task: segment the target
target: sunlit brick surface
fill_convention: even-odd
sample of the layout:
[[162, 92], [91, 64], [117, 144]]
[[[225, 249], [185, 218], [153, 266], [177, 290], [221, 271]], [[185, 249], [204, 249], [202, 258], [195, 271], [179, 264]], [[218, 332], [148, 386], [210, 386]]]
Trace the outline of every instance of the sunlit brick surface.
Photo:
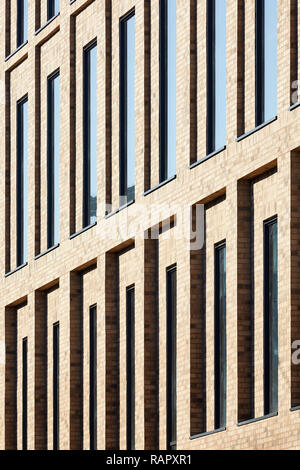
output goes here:
[[[1, 290], [0, 341], [6, 343], [6, 363], [0, 362], [0, 449], [13, 449], [22, 447], [22, 338], [28, 336], [28, 449], [51, 449], [53, 445], [52, 342], [53, 323], [60, 321], [60, 449], [89, 449], [89, 307], [97, 303], [97, 437], [99, 449], [126, 449], [126, 287], [135, 284], [135, 368], [136, 374], [135, 407], [136, 449], [166, 449], [166, 268], [177, 263], [177, 449], [300, 449], [300, 411], [290, 411], [290, 407], [300, 405], [300, 366], [291, 364], [291, 341], [299, 340], [300, 228], [299, 218], [300, 108], [290, 111], [291, 59], [292, 28], [290, 0], [278, 1], [278, 119], [240, 142], [235, 141], [242, 129], [241, 56], [241, 0], [227, 0], [227, 141], [225, 150], [193, 169], [188, 167], [206, 154], [206, 0], [177, 0], [177, 178], [148, 195], [143, 193], [159, 184], [159, 0], [61, 0], [61, 13], [46, 25], [45, 2], [29, 0], [29, 21], [28, 42], [16, 52], [16, 1], [1, 1], [0, 29], [2, 64], [0, 71], [0, 144]], [[106, 219], [104, 203], [112, 203], [112, 212], [119, 207], [119, 19], [134, 7], [136, 17], [136, 204]], [[278, 220], [279, 416], [237, 427], [239, 420], [263, 416], [263, 221], [276, 215]], [[74, 238], [70, 236], [82, 229], [83, 159], [82, 48], [96, 38], [98, 50], [98, 224]], [[191, 440], [190, 436], [214, 429], [214, 245], [226, 238], [227, 249], [227, 430]], [[61, 122], [60, 167], [60, 246], [35, 260], [47, 247], [47, 76], [60, 68]], [[28, 92], [29, 124], [29, 228], [28, 264], [8, 277], [3, 275], [16, 269], [16, 102]], [[254, 0], [245, 0], [245, 133], [255, 127], [255, 55]], [[181, 234], [190, 232], [189, 222], [182, 217], [182, 209], [191, 209], [197, 202], [206, 205], [205, 250], [191, 252], [189, 243]], [[118, 224], [124, 228], [126, 221], [138, 225], [127, 235], [111, 236]], [[144, 240], [142, 235], [154, 226], [161, 228], [156, 240]], [[253, 354], [254, 376], [251, 378], [251, 321], [253, 312]], [[173, 222], [170, 229], [161, 230], [168, 216]], [[251, 386], [255, 400], [251, 403]]]

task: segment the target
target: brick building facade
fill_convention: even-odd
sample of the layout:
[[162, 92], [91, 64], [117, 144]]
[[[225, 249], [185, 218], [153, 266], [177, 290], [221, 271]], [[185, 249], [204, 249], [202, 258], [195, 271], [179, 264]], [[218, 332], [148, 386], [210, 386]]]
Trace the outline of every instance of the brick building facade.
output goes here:
[[[298, 1], [281, 0], [277, 2], [277, 115], [265, 122], [257, 123], [257, 4], [252, 0], [226, 0], [226, 142], [223, 148], [208, 152], [209, 88], [207, 0], [176, 0], [177, 57], [176, 82], [176, 175], [162, 180], [160, 164], [161, 147], [160, 44], [160, 0], [60, 0], [59, 10], [49, 15], [46, 1], [28, 1], [28, 35], [18, 42], [18, 1], [4, 0], [0, 17], [0, 40], [3, 64], [0, 71], [2, 123], [0, 127], [1, 171], [0, 187], [1, 257], [0, 341], [4, 348], [0, 368], [0, 449], [126, 449], [129, 445], [138, 449], [294, 449], [300, 447], [300, 366], [291, 360], [293, 342], [300, 339], [299, 305], [300, 259], [300, 109], [291, 84], [298, 79]], [[120, 19], [135, 11], [135, 201], [120, 208], [120, 93]], [[84, 48], [97, 40], [97, 223], [82, 225], [85, 184], [83, 159], [84, 147]], [[266, 343], [270, 346], [267, 325], [265, 224], [276, 219], [278, 226], [278, 276], [277, 282], [278, 349], [267, 350], [278, 357], [277, 405], [266, 406]], [[49, 245], [49, 76], [60, 70], [59, 241]], [[225, 421], [216, 426], [216, 366], [221, 367], [216, 348], [216, 247], [226, 242], [226, 342]], [[23, 262], [18, 261], [18, 104], [25, 95], [28, 103], [28, 252]], [[189, 235], [194, 229], [185, 213], [196, 215], [196, 204], [205, 206], [204, 247], [192, 249]], [[175, 328], [173, 338], [168, 328], [174, 327], [170, 313], [169, 273], [176, 268]], [[169, 374], [175, 360], [175, 383]], [[127, 388], [129, 372], [135, 387]], [[134, 327], [127, 321], [131, 307]], [[134, 309], [129, 300], [134, 285]], [[176, 344], [175, 353], [170, 352], [172, 337]], [[120, 231], [128, 225], [126, 236]]]

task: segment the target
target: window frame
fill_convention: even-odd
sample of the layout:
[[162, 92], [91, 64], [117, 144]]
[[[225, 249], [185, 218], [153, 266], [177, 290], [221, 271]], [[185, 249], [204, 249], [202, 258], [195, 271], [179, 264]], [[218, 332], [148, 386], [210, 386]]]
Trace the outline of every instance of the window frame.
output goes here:
[[[227, 400], [227, 349], [226, 344], [227, 340], [226, 321], [226, 240], [215, 245], [214, 250], [214, 261], [215, 265], [214, 274], [214, 347], [215, 350], [214, 357], [215, 397], [215, 430], [226, 428]], [[221, 286], [222, 280], [220, 270], [220, 262], [221, 264], [220, 253], [224, 250], [225, 276], [223, 280], [224, 284], [224, 310], [222, 313], [220, 308], [221, 298]]]
[[[166, 182], [170, 179], [176, 177], [176, 170], [174, 175], [168, 175], [168, 150], [169, 146], [168, 123], [168, 98], [169, 82], [168, 65], [169, 61], [168, 54], [169, 33], [168, 28], [168, 0], [160, 0], [159, 3], [159, 60], [160, 64], [159, 65], [159, 184]], [[177, 72], [174, 80], [177, 82]], [[177, 12], [177, 3], [176, 5], [176, 14]], [[177, 30], [176, 32], [176, 39], [177, 37]]]
[[167, 446], [167, 450], [176, 450], [177, 446], [177, 266], [176, 264], [166, 269], [166, 314], [167, 320], [166, 343], [166, 361], [167, 365], [166, 378], [166, 404], [167, 402], [166, 418], [167, 430], [166, 428]]
[[28, 450], [28, 337], [24, 337], [22, 341], [22, 450]]
[[55, 0], [47, 0], [47, 22], [56, 16], [57, 16], [60, 11], [60, 4], [59, 0], [58, 1], [58, 9], [59, 10], [55, 11]]
[[89, 411], [89, 419], [90, 441], [90, 450], [97, 450], [97, 305], [95, 304], [89, 307], [90, 321], [90, 357], [89, 372], [90, 388]]
[[265, 0], [255, 0], [255, 41], [256, 71], [255, 69], [256, 83], [255, 87], [256, 89], [255, 93], [256, 99], [256, 126], [263, 124], [265, 120], [265, 108], [264, 104], [265, 98], [265, 75], [264, 71], [265, 55], [265, 27], [264, 23], [265, 19]]
[[59, 406], [60, 402], [59, 398], [60, 382], [60, 322], [53, 323], [53, 387], [53, 450], [59, 450], [59, 429], [60, 425], [59, 412]]
[[[16, 117], [17, 125], [16, 129], [17, 133], [16, 137], [17, 137], [16, 147], [17, 151], [16, 178], [17, 182], [16, 195], [16, 205], [17, 209], [16, 220], [17, 234], [16, 245], [17, 267], [24, 265], [27, 260], [25, 254], [24, 236], [25, 236], [24, 230], [25, 220], [24, 194], [25, 178], [24, 172], [25, 168], [24, 161], [25, 146], [24, 137], [24, 106], [26, 102], [28, 106], [28, 94], [27, 94], [17, 101], [16, 108]], [[27, 137], [27, 179], [28, 177], [28, 135]], [[27, 125], [28, 123], [28, 113], [27, 115]], [[28, 180], [27, 182], [27, 189], [28, 187]], [[28, 107], [27, 108], [27, 114], [28, 112]], [[28, 212], [27, 217], [28, 219]]]
[[[266, 95], [266, 91], [265, 62], [266, 58], [265, 53], [265, 19], [266, 15], [265, 6], [265, 0], [255, 0], [255, 116], [256, 128], [274, 120], [276, 116], [266, 116], [265, 101]], [[277, 40], [276, 49], [277, 61], [278, 61], [278, 37]], [[278, 22], [278, 4], [276, 0], [277, 20]], [[278, 92], [276, 92], [276, 101], [278, 106]], [[278, 74], [278, 62], [277, 63], [277, 76]]]
[[[218, 143], [218, 136], [217, 132], [218, 128], [216, 119], [217, 113], [217, 85], [221, 85], [217, 81], [217, 73], [216, 69], [218, 64], [217, 59], [217, 33], [216, 24], [218, 16], [216, 2], [219, 0], [206, 0], [206, 7], [207, 35], [206, 40], [207, 54], [206, 58], [207, 62], [206, 73], [206, 79], [207, 86], [206, 95], [207, 99], [206, 106], [207, 115], [206, 134], [206, 155], [209, 157], [221, 152], [226, 147], [226, 132], [225, 133], [225, 141]], [[227, 20], [226, 16], [227, 10], [227, 5], [225, 5], [225, 47], [226, 49], [227, 33]], [[225, 85], [225, 115], [224, 126], [226, 131], [226, 115], [227, 107], [226, 98], [227, 88]], [[227, 77], [227, 74], [225, 70], [225, 81]]]
[[[278, 352], [275, 364], [274, 363], [274, 356], [272, 357], [274, 345], [277, 345], [277, 352], [278, 350], [278, 217], [276, 216], [264, 222], [264, 414], [267, 415], [279, 412], [278, 411]], [[270, 303], [270, 291], [272, 280], [270, 274], [270, 263], [273, 258], [271, 258], [271, 242], [273, 247], [274, 240], [270, 238], [270, 228], [274, 226], [276, 227], [276, 252], [277, 282], [275, 286], [272, 285], [272, 299], [276, 294], [277, 302], [277, 308], [275, 314], [274, 312], [272, 306], [272, 301]], [[273, 320], [274, 313], [276, 321], [275, 325]], [[274, 287], [275, 288], [275, 292], [273, 292]], [[273, 388], [275, 385], [275, 391]]]
[[[90, 62], [90, 52], [96, 47], [97, 49], [97, 39], [94, 39], [83, 48], [83, 207], [82, 222], [83, 228], [89, 227], [91, 224], [91, 210], [90, 197], [91, 177], [90, 173], [91, 161], [90, 134], [90, 103], [91, 105], [90, 97], [91, 93], [90, 80], [91, 75]], [[96, 82], [96, 88], [97, 86], [97, 80]]]
[[[119, 123], [120, 127], [120, 144], [119, 167], [119, 177], [120, 199], [123, 203], [125, 197], [127, 206], [134, 201], [135, 197], [131, 200], [128, 199], [128, 174], [127, 170], [128, 162], [127, 144], [128, 140], [128, 127], [127, 114], [128, 104], [127, 100], [128, 96], [127, 64], [127, 22], [135, 16], [135, 7], [127, 13], [127, 14], [120, 18], [119, 23], [120, 58], [120, 67], [119, 78], [120, 82], [119, 86], [120, 106], [120, 119]], [[124, 206], [122, 202], [120, 206]]]
[[[53, 170], [55, 167], [55, 142], [53, 137], [55, 125], [55, 99], [53, 85], [55, 80], [60, 77], [60, 69], [58, 69], [47, 77], [47, 248], [50, 249], [55, 246], [55, 175]], [[60, 118], [60, 108], [59, 110], [59, 120]]]
[[[28, 0], [17, 0], [17, 48], [21, 46], [27, 41], [28, 37], [28, 29], [26, 32], [25, 25], [26, 23], [27, 25], [27, 30], [28, 28]], [[27, 3], [27, 21], [25, 21], [25, 10], [24, 5], [26, 1]]]
[[126, 430], [127, 450], [135, 450], [135, 284], [126, 288], [126, 381], [127, 385], [126, 392], [126, 404], [127, 402], [126, 411], [126, 423], [127, 421]]

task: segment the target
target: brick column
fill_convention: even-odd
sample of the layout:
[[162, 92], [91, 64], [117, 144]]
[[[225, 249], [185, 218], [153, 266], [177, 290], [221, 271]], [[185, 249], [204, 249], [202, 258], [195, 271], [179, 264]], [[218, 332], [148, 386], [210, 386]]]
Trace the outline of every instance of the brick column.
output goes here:
[[5, 450], [15, 450], [17, 447], [17, 312], [15, 307], [5, 307], [5, 341], [6, 353], [5, 376]]
[[35, 370], [34, 375], [35, 400], [34, 421], [34, 450], [43, 450], [47, 449], [47, 297], [45, 292], [41, 291], [36, 291], [34, 294], [34, 319], [35, 329], [34, 333], [35, 351], [34, 353], [35, 357], [34, 366]]
[[117, 450], [119, 447], [119, 343], [119, 336], [118, 301], [118, 255], [115, 253], [107, 253], [105, 259], [105, 319], [106, 341], [106, 382], [105, 386], [106, 392], [106, 431], [105, 435], [106, 441], [106, 450]]
[[251, 185], [250, 181], [241, 181], [237, 183], [237, 286], [237, 306], [238, 352], [238, 421], [244, 421], [254, 417], [254, 401], [253, 340], [253, 318], [252, 289], [253, 259], [252, 252], [253, 246], [251, 198]]

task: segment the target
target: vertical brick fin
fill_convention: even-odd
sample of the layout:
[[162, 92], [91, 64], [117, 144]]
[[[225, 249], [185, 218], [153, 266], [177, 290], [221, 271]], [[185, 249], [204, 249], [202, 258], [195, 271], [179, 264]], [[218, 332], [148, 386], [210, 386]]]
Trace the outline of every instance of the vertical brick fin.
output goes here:
[[197, 0], [190, 0], [190, 164], [196, 163], [197, 159]]
[[35, 306], [34, 310], [35, 318], [35, 371], [34, 373], [35, 381], [34, 385], [35, 389], [35, 400], [34, 421], [35, 425], [34, 434], [34, 450], [47, 450], [47, 296], [45, 292], [39, 291], [35, 291]]
[[238, 181], [237, 204], [237, 263], [237, 294], [238, 316], [237, 320], [238, 338], [238, 421], [244, 421], [254, 417], [254, 397], [253, 366], [253, 320], [252, 310], [253, 306], [252, 297], [252, 265], [253, 261], [252, 252], [252, 232], [253, 228], [252, 219], [251, 190], [251, 182], [247, 181]]
[[237, 136], [243, 135], [245, 131], [245, 67], [245, 0], [238, 0], [237, 25], [237, 111]]
[[[191, 436], [199, 434], [206, 431], [206, 356], [205, 333], [205, 306], [206, 302], [205, 297], [205, 284], [206, 280], [205, 271], [205, 245], [201, 250], [191, 251], [190, 254], [190, 432]], [[196, 221], [195, 206], [192, 213], [193, 227]]]
[[41, 4], [40, 0], [36, 0], [35, 3], [35, 30], [37, 31], [41, 26]]
[[39, 254], [41, 250], [41, 158], [40, 154], [41, 142], [41, 73], [41, 54], [40, 47], [37, 46], [35, 49], [35, 220], [34, 224], [35, 230], [35, 255]]
[[144, 122], [145, 127], [144, 130], [144, 191], [151, 189], [151, 0], [144, 0], [144, 53], [145, 57], [144, 64], [144, 95], [145, 102], [144, 113], [145, 111]]
[[70, 275], [70, 356], [71, 360], [70, 367], [70, 450], [81, 450], [83, 447], [83, 341], [82, 334], [83, 330], [82, 311], [82, 276], [76, 272], [71, 272]]
[[153, 450], [158, 448], [158, 432], [159, 420], [157, 402], [158, 398], [158, 299], [157, 295], [158, 291], [158, 265], [157, 261], [158, 251], [158, 240], [145, 240], [144, 257], [144, 411], [145, 433], [145, 450]]
[[[299, 189], [300, 171], [300, 151], [292, 151], [291, 160], [291, 243], [291, 345], [295, 341], [300, 341], [300, 320], [299, 316], [300, 302], [300, 193]], [[294, 364], [291, 360], [291, 405], [292, 407], [300, 405], [300, 365]], [[292, 355], [296, 350], [292, 350]], [[298, 345], [296, 349], [300, 349]]]
[[5, 450], [17, 450], [17, 309], [10, 307], [5, 307], [5, 339], [6, 351], [5, 374]]
[[69, 167], [70, 174], [70, 199], [69, 203], [70, 217], [70, 224], [69, 229], [71, 235], [76, 232], [76, 17], [72, 16], [70, 18], [70, 98], [70, 169]]
[[105, 384], [106, 406], [106, 437], [106, 450], [115, 450], [119, 449], [119, 333], [118, 294], [119, 278], [118, 269], [118, 255], [115, 253], [107, 253], [105, 260], [105, 305], [106, 355], [106, 371]]
[[5, 268], [6, 272], [9, 272], [11, 267], [11, 234], [10, 236], [11, 230], [11, 121], [10, 123], [11, 118], [10, 107], [11, 107], [10, 92], [10, 73], [6, 71], [5, 78]]
[[5, 3], [5, 55], [8, 56], [11, 52], [11, 0], [6, 0]]
[[111, 0], [106, 0], [105, 6], [106, 10], [106, 21], [105, 26], [106, 42], [105, 46], [106, 50], [106, 108], [105, 114], [106, 118], [106, 150], [105, 171], [106, 197], [105, 204], [112, 204], [112, 49], [112, 4]]
[[290, 86], [291, 84], [290, 93], [290, 104], [293, 105], [299, 99], [293, 99], [294, 94], [297, 93], [297, 88], [293, 88], [293, 84], [298, 78], [298, 0], [290, 0]]

